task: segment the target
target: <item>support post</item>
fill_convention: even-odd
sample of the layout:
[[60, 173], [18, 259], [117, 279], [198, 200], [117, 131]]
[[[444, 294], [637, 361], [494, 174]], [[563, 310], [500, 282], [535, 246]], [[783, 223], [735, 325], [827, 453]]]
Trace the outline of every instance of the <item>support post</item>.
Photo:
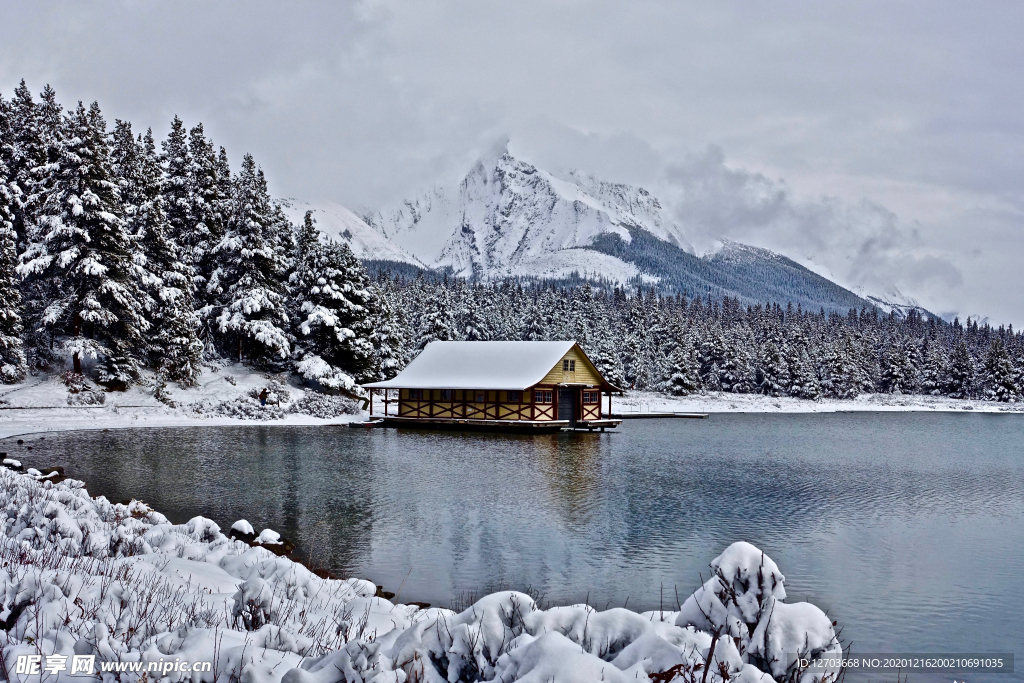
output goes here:
[[369, 414], [371, 418], [373, 414], [373, 399], [375, 390], [371, 388], [369, 398]]

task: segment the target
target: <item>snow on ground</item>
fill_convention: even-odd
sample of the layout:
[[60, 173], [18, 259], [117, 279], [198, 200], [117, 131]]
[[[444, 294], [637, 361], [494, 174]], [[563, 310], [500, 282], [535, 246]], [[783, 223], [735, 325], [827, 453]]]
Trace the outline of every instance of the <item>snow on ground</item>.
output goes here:
[[[865, 394], [851, 400], [825, 399], [814, 401], [785, 397], [771, 397], [762, 395], [715, 392], [679, 397], [653, 392], [628, 392], [623, 396], [614, 396], [612, 400], [612, 413], [627, 415], [639, 412], [736, 413], [808, 413], [886, 411], [916, 411], [941, 412], [969, 411], [990, 413], [1009, 412], [1024, 413], [1024, 404], [954, 399], [944, 397], [913, 395]], [[603, 407], [607, 409], [606, 399]]]
[[[58, 374], [31, 376], [19, 384], [0, 386], [0, 438], [38, 432], [89, 429], [202, 425], [207, 426], [246, 424], [310, 425], [340, 424], [366, 420], [369, 414], [353, 406], [355, 413], [317, 417], [328, 413], [317, 407], [317, 402], [334, 400], [290, 382], [287, 375], [267, 375], [238, 364], [204, 369], [197, 387], [185, 390], [169, 384], [166, 390], [167, 398], [175, 404], [173, 408], [155, 398], [153, 385], [137, 385], [124, 392], [99, 392], [104, 402], [98, 405], [68, 405], [69, 392]], [[676, 397], [654, 392], [629, 392], [612, 398], [612, 413], [663, 412], [715, 413], [735, 412], [758, 413], [770, 412], [787, 413], [873, 411], [925, 411], [1024, 412], [1024, 405], [924, 396], [869, 394], [847, 401], [827, 399], [812, 401], [781, 397], [713, 392], [685, 397]], [[273, 385], [282, 396], [272, 398], [268, 407], [260, 407], [252, 396], [268, 385]], [[375, 406], [378, 415], [382, 407], [379, 402]]]
[[[541, 609], [527, 594], [509, 591], [487, 595], [463, 612], [398, 604], [374, 596], [375, 586], [368, 581], [324, 579], [289, 559], [223, 535], [216, 524], [199, 516], [178, 526], [137, 500], [125, 506], [89, 496], [82, 482], [69, 479], [58, 483], [0, 468], [0, 505], [5, 511], [0, 539], [0, 615], [2, 660], [8, 680], [68, 683], [82, 678], [69, 672], [75, 657], [95, 657], [95, 669], [104, 683], [145, 680], [239, 683], [379, 683], [475, 681], [585, 683], [596, 681], [713, 681], [810, 683], [835, 680], [836, 670], [814, 673], [789, 660], [789, 652], [814, 660], [841, 653], [833, 622], [809, 603], [785, 603], [785, 578], [774, 562], [751, 544], [736, 542], [711, 563], [711, 578], [675, 611], [638, 613], [619, 608], [601, 611], [582, 604]], [[32, 656], [52, 673], [18, 674], [19, 656], [24, 670]], [[209, 663], [209, 670], [182, 671], [181, 663]], [[103, 671], [104, 664], [121, 666], [121, 672]]]
[[[23, 383], [0, 386], [0, 438], [28, 433], [85, 429], [200, 425], [267, 424], [308, 425], [339, 424], [366, 419], [363, 411], [324, 418], [315, 416], [323, 411], [288, 412], [307, 408], [309, 403], [319, 400], [333, 400], [289, 382], [288, 375], [270, 375], [256, 372], [240, 364], [205, 368], [196, 387], [184, 390], [171, 383], [166, 388], [167, 398], [176, 405], [172, 407], [154, 397], [154, 386], [143, 384], [134, 386], [123, 392], [98, 392], [104, 402], [99, 405], [68, 405], [69, 392], [58, 374], [30, 376]], [[269, 386], [276, 389], [267, 406], [263, 408], [252, 395]]]

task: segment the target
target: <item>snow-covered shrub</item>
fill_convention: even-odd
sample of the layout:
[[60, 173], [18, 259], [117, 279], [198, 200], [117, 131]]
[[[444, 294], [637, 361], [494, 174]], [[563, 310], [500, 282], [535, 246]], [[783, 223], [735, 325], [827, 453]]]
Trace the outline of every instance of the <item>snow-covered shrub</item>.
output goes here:
[[[0, 618], [7, 629], [1, 655], [11, 681], [18, 655], [95, 655], [99, 662], [210, 661], [215, 669], [198, 677], [174, 670], [161, 681], [248, 681], [254, 683], [287, 683], [501, 681], [584, 683], [595, 681], [707, 681], [711, 683], [832, 683], [836, 673], [794, 669], [783, 656], [795, 651], [813, 658], [840, 651], [832, 624], [820, 610], [806, 603], [784, 604], [783, 576], [771, 560], [749, 544], [730, 545], [713, 563], [714, 575], [679, 612], [634, 613], [622, 608], [599, 611], [582, 604], [542, 610], [529, 595], [508, 590], [484, 596], [463, 611], [398, 605], [375, 595], [376, 587], [368, 581], [322, 579], [292, 560], [223, 536], [217, 524], [200, 516], [178, 526], [137, 500], [122, 506], [88, 495], [81, 482], [38, 480], [0, 467]], [[46, 683], [74, 683], [77, 679], [62, 671]], [[126, 672], [115, 679], [127, 683], [153, 677]], [[740, 624], [749, 637], [737, 641], [726, 630]], [[701, 626], [691, 623], [694, 612], [705, 620]]]
[[358, 414], [360, 409], [356, 402], [345, 397], [328, 395], [312, 391], [306, 391], [302, 398], [296, 401], [288, 408], [287, 412], [303, 414], [323, 419], [331, 419], [343, 415], [351, 415]]
[[269, 406], [283, 406], [288, 404], [291, 400], [291, 394], [285, 385], [279, 381], [271, 378], [267, 384], [262, 387], [253, 388], [249, 390], [248, 396], [254, 399], [260, 400], [261, 395], [266, 391], [266, 404]]
[[208, 402], [200, 402], [192, 405], [192, 411], [203, 414], [247, 420], [278, 420], [284, 418], [284, 410], [278, 405], [261, 405], [259, 400], [250, 396], [237, 396], [237, 397], [214, 403]]
[[88, 389], [77, 393], [69, 393], [67, 400], [68, 405], [101, 405], [105, 403], [105, 394]]
[[86, 390], [88, 386], [86, 378], [80, 373], [76, 373], [72, 371], [67, 371], [61, 375], [61, 380], [70, 393], [74, 394]]
[[82, 374], [71, 371], [67, 371], [61, 375], [61, 381], [67, 388], [69, 393], [67, 400], [68, 405], [101, 405], [105, 403], [105, 395], [100, 392], [96, 392], [93, 388], [89, 386], [87, 379]]

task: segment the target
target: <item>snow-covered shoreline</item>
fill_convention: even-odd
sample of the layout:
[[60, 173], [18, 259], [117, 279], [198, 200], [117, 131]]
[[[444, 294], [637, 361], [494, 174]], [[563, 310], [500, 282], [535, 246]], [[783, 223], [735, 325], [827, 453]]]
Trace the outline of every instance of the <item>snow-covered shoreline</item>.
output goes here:
[[612, 398], [612, 413], [627, 415], [632, 412], [744, 413], [823, 413], [846, 412], [949, 412], [1024, 413], [1024, 403], [1006, 403], [969, 399], [956, 399], [940, 396], [886, 394], [863, 394], [851, 400], [827, 399], [809, 400], [787, 397], [774, 397], [757, 394], [740, 394], [713, 392], [680, 397], [654, 392], [628, 392], [625, 396]]
[[[370, 418], [366, 410], [325, 419], [302, 413], [289, 413], [274, 419], [243, 419], [196, 411], [195, 406], [220, 401], [236, 400], [274, 380], [290, 393], [289, 401], [299, 401], [304, 394], [303, 388], [282, 382], [282, 378], [258, 373], [239, 365], [230, 365], [215, 372], [204, 371], [198, 387], [186, 390], [171, 387], [167, 393], [179, 406], [172, 408], [154, 398], [152, 388], [140, 384], [126, 391], [105, 393], [105, 404], [89, 406], [69, 406], [67, 389], [56, 375], [32, 377], [20, 384], [0, 388], [0, 438], [43, 432], [144, 427], [223, 426], [234, 425], [338, 425]], [[1024, 413], [1024, 404], [913, 395], [866, 394], [852, 400], [824, 399], [813, 401], [784, 397], [714, 392], [678, 397], [652, 392], [628, 392], [612, 399], [613, 413], [620, 414], [643, 412], [748, 413], [914, 412]], [[379, 402], [375, 407], [379, 414], [381, 407]]]
[[[712, 578], [674, 610], [637, 613], [621, 608], [598, 611], [583, 604], [542, 609], [526, 594], [507, 591], [487, 595], [462, 612], [397, 604], [374, 596], [376, 587], [369, 581], [324, 579], [289, 559], [226, 537], [215, 523], [198, 516], [179, 526], [138, 501], [122, 505], [89, 496], [82, 482], [69, 479], [58, 483], [0, 468], [0, 501], [6, 512], [0, 541], [3, 633], [2, 653], [9, 680], [37, 680], [41, 677], [16, 673], [18, 656], [94, 656], [97, 662], [139, 663], [211, 662], [210, 671], [148, 673], [147, 680], [264, 683], [503, 681], [579, 683], [594, 681], [697, 681], [710, 661], [707, 681], [811, 681], [821, 675], [791, 666], [784, 653], [802, 652], [812, 659], [841, 651], [832, 621], [810, 603], [785, 603], [785, 578], [773, 561], [748, 543], [734, 543], [712, 562]], [[103, 681], [141, 680], [143, 673], [99, 673]], [[81, 679], [62, 669], [41, 679], [54, 683]]]

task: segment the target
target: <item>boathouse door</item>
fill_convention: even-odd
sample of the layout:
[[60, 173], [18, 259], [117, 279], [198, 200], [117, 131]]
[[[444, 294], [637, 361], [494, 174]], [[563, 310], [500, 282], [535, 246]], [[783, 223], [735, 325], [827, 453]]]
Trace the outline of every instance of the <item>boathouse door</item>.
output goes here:
[[560, 388], [558, 391], [558, 420], [568, 420], [571, 426], [575, 427], [576, 421], [576, 397], [577, 391], [572, 388]]

